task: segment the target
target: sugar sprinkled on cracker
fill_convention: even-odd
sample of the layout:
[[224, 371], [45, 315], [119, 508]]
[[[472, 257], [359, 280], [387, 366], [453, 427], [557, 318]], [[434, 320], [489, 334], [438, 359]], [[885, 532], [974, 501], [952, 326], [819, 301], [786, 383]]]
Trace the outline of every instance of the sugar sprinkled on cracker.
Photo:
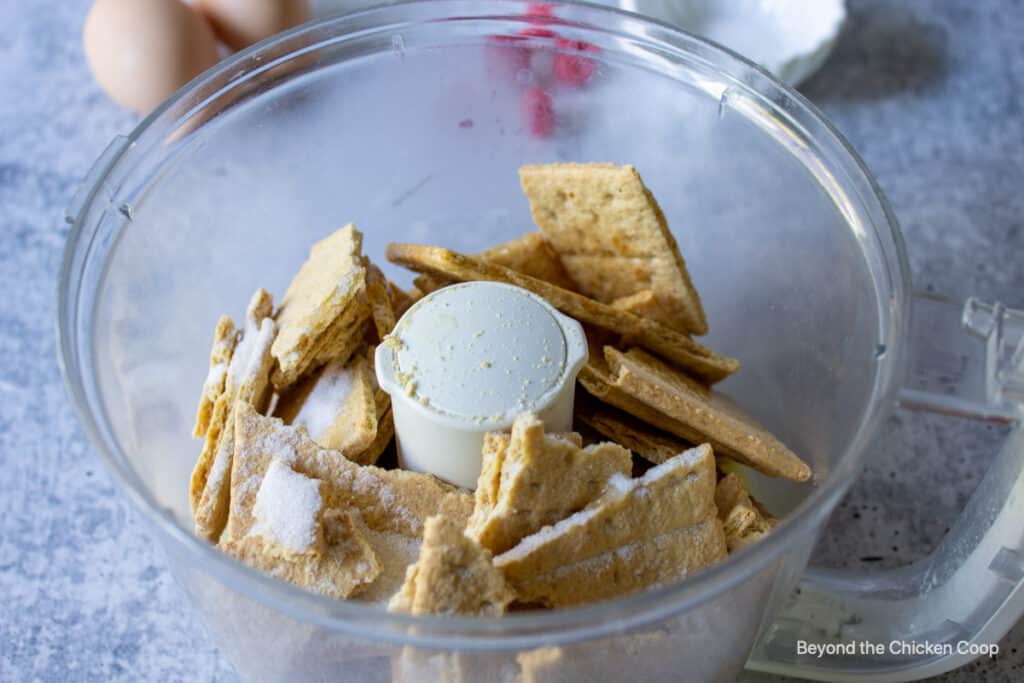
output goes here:
[[594, 445], [584, 449], [579, 446], [579, 435], [565, 436], [545, 434], [543, 424], [535, 414], [525, 413], [516, 418], [510, 434], [488, 433], [484, 444], [482, 469], [475, 495], [475, 507], [467, 527], [467, 534], [495, 553], [504, 552], [529, 535], [581, 509], [602, 494], [610, 477], [616, 474], [628, 474], [633, 466], [629, 452], [620, 446], [608, 443]]
[[587, 596], [612, 597], [648, 587], [653, 583], [675, 580], [683, 572], [691, 571], [721, 558], [726, 553], [725, 540], [714, 504], [715, 466], [711, 448], [705, 445], [683, 453], [648, 471], [643, 477], [633, 479], [619, 474], [611, 476], [606, 494], [578, 512], [523, 539], [518, 545], [495, 558], [495, 565], [502, 569], [521, 601], [552, 606], [565, 606], [588, 600]]
[[[236, 425], [236, 460], [239, 453], [245, 454], [232, 471], [232, 489], [238, 488], [240, 495], [233, 495], [228, 530], [236, 535], [247, 533], [251, 512], [252, 499], [270, 459], [280, 459], [305, 476], [321, 480], [325, 505], [330, 508], [358, 509], [370, 529], [419, 537], [424, 519], [445, 509], [447, 516], [464, 525], [472, 509], [472, 496], [430, 475], [402, 470], [387, 470], [372, 466], [355, 464], [338, 451], [322, 448], [312, 440], [305, 429], [289, 427], [277, 418], [262, 416], [244, 404], [239, 404]], [[257, 479], [255, 485], [246, 482], [253, 478]]]
[[347, 362], [331, 361], [285, 392], [279, 402], [276, 412], [287, 424], [304, 426], [315, 441], [323, 447], [342, 451], [348, 458], [360, 454], [374, 442], [378, 428], [377, 402], [374, 378], [365, 355], [357, 354]]
[[214, 338], [211, 350], [208, 373], [203, 385], [193, 435], [196, 439], [204, 437], [209, 428], [215, 404], [220, 395], [224, 392], [228, 366], [238, 340], [239, 332], [235, 329], [232, 319], [227, 316], [221, 316], [215, 329]]
[[[245, 328], [239, 340], [237, 334], [230, 357], [220, 355], [221, 362], [226, 364], [222, 390], [214, 403], [206, 427], [203, 447], [192, 474], [190, 482], [190, 501], [197, 535], [213, 542], [217, 541], [227, 521], [228, 515], [229, 483], [226, 473], [231, 470], [234, 447], [234, 422], [235, 406], [240, 402], [254, 406], [258, 410], [264, 410], [270, 395], [270, 376], [272, 361], [270, 350], [277, 331], [276, 325], [270, 317], [274, 306], [271, 296], [261, 288], [254, 293], [247, 308]], [[223, 333], [233, 327], [229, 318], [222, 318], [218, 325], [217, 337], [221, 344], [229, 344]]]
[[290, 552], [298, 554], [314, 551], [318, 538], [319, 518], [323, 504], [319, 481], [295, 472], [280, 460], [273, 460], [268, 467], [256, 497], [253, 511], [256, 521], [253, 532], [265, 536], [270, 540]]

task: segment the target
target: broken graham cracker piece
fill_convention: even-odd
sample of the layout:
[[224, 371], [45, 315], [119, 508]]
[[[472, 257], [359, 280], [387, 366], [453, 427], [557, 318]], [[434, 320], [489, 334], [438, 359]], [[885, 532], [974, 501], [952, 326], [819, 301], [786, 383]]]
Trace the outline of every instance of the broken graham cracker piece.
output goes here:
[[482, 469], [475, 494], [474, 510], [465, 533], [493, 553], [501, 553], [513, 547], [525, 537], [578, 511], [603, 494], [609, 478], [614, 474], [629, 476], [632, 469], [632, 460], [629, 452], [617, 444], [605, 443], [582, 448], [578, 433], [568, 437], [545, 434], [543, 424], [535, 414], [525, 413], [516, 418], [510, 434], [488, 433], [485, 437]]
[[366, 272], [366, 296], [377, 339], [379, 342], [392, 331], [397, 321], [397, 317], [389, 288], [388, 282], [380, 269], [364, 256], [363, 261]]
[[378, 411], [377, 427], [375, 437], [366, 448], [349, 456], [350, 460], [361, 465], [374, 465], [390, 444], [395, 435], [395, 428], [391, 409], [389, 404], [382, 415]]
[[500, 571], [493, 566], [491, 553], [465, 534], [459, 526], [442, 516], [432, 516], [425, 521], [423, 539], [416, 563], [408, 568], [403, 586], [389, 603], [389, 610], [409, 612], [414, 615], [431, 614], [501, 616], [514, 596]]
[[568, 606], [622, 595], [680, 578], [725, 556], [725, 537], [714, 505], [715, 465], [711, 448], [705, 445], [685, 452], [648, 471], [643, 477], [633, 479], [620, 475], [611, 476], [607, 492], [584, 509], [524, 539], [517, 546], [495, 558], [495, 566], [502, 570], [520, 602], [555, 607]]
[[[539, 279], [569, 290], [576, 290], [575, 284], [568, 276], [557, 255], [541, 234], [536, 232], [528, 232], [516, 238], [476, 254], [476, 257], [493, 264], [504, 266], [522, 274]], [[430, 293], [454, 283], [452, 279], [423, 274], [416, 277], [413, 282], [421, 292]]]
[[274, 385], [284, 389], [321, 363], [341, 355], [337, 350], [349, 347], [348, 337], [364, 332], [363, 322], [370, 316], [369, 307], [362, 301], [367, 273], [361, 256], [362, 236], [351, 223], [313, 245], [308, 259], [302, 266], [285, 293], [277, 317], [279, 333], [273, 347], [273, 354], [278, 364], [273, 377]]
[[[370, 327], [368, 305], [361, 299], [353, 307], [353, 311], [338, 319], [312, 348], [310, 354], [309, 370], [313, 370], [329, 362], [334, 361], [344, 363], [359, 351], [363, 346]], [[281, 387], [282, 390], [288, 387]]]
[[225, 539], [221, 544], [223, 550], [253, 567], [300, 586], [334, 598], [347, 598], [372, 583], [381, 572], [380, 563], [364, 535], [357, 511], [325, 509], [320, 482], [296, 472], [280, 460], [272, 460], [266, 470], [258, 489], [253, 510], [254, 522], [246, 537]]
[[430, 294], [442, 288], [453, 284], [452, 280], [438, 277], [431, 275], [423, 274], [417, 276], [413, 279], [413, 283], [416, 289], [426, 295]]
[[207, 429], [202, 450], [192, 473], [190, 483], [190, 503], [197, 535], [213, 542], [217, 541], [226, 522], [228, 513], [229, 479], [234, 448], [234, 407], [239, 402], [250, 404], [258, 410], [264, 410], [270, 395], [270, 374], [273, 361], [270, 351], [276, 332], [276, 326], [271, 316], [274, 301], [264, 289], [258, 289], [251, 299], [247, 310], [245, 328], [236, 344], [224, 374], [224, 391], [217, 397]]
[[375, 382], [367, 358], [362, 354], [355, 354], [348, 363], [331, 361], [297, 384], [291, 387], [282, 394], [275, 412], [287, 425], [304, 425], [312, 438], [322, 447], [340, 451], [350, 459], [366, 450], [376, 439], [378, 428]]
[[765, 429], [744, 414], [724, 395], [704, 387], [683, 373], [638, 348], [624, 353], [607, 345], [603, 351], [609, 367], [609, 374], [602, 383], [597, 363], [589, 366], [579, 377], [583, 386], [598, 398], [618, 407], [653, 425], [694, 443], [709, 442], [718, 454], [739, 461], [767, 475], [802, 481], [810, 478], [811, 470], [802, 460]]
[[388, 289], [392, 303], [396, 318], [398, 319], [417, 301], [425, 294], [415, 286], [408, 291], [402, 289], [392, 281], [388, 280]]
[[617, 309], [629, 312], [642, 317], [653, 318], [658, 306], [658, 300], [653, 290], [645, 289], [630, 295], [616, 298], [611, 301], [611, 305]]
[[653, 289], [659, 305], [651, 311], [653, 319], [671, 328], [696, 334], [705, 334], [708, 328], [704, 311], [674, 237], [659, 206], [634, 167], [603, 163], [526, 165], [520, 168], [521, 186], [530, 202], [533, 217], [544, 236], [558, 254], [569, 276], [583, 293], [606, 303], [644, 289]]
[[630, 414], [597, 400], [590, 396], [578, 394], [575, 403], [575, 418], [604, 437], [627, 448], [634, 453], [655, 464], [660, 464], [689, 448], [688, 443], [671, 434], [655, 428]]
[[245, 536], [251, 526], [254, 489], [272, 459], [280, 459], [298, 472], [322, 482], [325, 505], [329, 508], [358, 510], [371, 530], [420, 538], [423, 520], [435, 514], [444, 514], [458, 524], [464, 526], [472, 510], [472, 495], [429, 475], [402, 470], [386, 470], [372, 466], [362, 466], [348, 460], [340, 452], [322, 448], [311, 439], [305, 429], [286, 426], [280, 419], [261, 415], [247, 404], [238, 404], [235, 425], [235, 462], [231, 472], [232, 490], [228, 523], [224, 533], [231, 538]]
[[443, 248], [392, 243], [388, 245], [386, 253], [389, 260], [417, 271], [462, 281], [484, 280], [508, 283], [529, 290], [545, 299], [556, 308], [581, 322], [620, 334], [631, 343], [644, 347], [679, 365], [709, 384], [719, 381], [738, 369], [739, 361], [720, 356], [692, 340], [686, 335], [656, 322], [613, 307], [582, 295], [478, 258], [456, 253]]
[[215, 405], [210, 426], [206, 434], [202, 450], [191, 475], [189, 492], [190, 496], [190, 507], [194, 522], [194, 531], [197, 536], [216, 543], [226, 523], [230, 488], [230, 473], [234, 448], [234, 431], [230, 399], [222, 394]]
[[729, 473], [719, 480], [715, 493], [716, 506], [725, 531], [727, 546], [730, 553], [753, 543], [766, 535], [777, 525], [778, 520], [764, 510], [750, 495], [741, 477], [734, 473]]
[[228, 366], [239, 335], [230, 317], [226, 316], [221, 316], [215, 329], [214, 339], [210, 355], [209, 370], [203, 386], [193, 434], [194, 438], [203, 438], [208, 431], [217, 398], [224, 392], [225, 388]]
[[509, 241], [498, 245], [480, 253], [478, 256], [491, 263], [503, 266], [528, 276], [545, 281], [567, 290], [576, 290], [576, 285], [566, 272], [556, 253], [541, 233], [531, 231]]
[[375, 347], [369, 347], [366, 354], [369, 381], [372, 387], [374, 405], [376, 417], [376, 430], [373, 440], [362, 449], [358, 451], [346, 452], [346, 457], [355, 462], [362, 465], [374, 465], [393, 440], [395, 431], [391, 408], [390, 396], [379, 385], [374, 368], [375, 358]]

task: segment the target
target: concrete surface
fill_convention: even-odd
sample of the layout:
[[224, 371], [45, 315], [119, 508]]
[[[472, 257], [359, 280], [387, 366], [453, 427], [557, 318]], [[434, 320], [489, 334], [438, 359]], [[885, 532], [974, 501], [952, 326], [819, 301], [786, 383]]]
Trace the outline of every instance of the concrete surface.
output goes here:
[[[132, 507], [117, 492], [84, 437], [67, 402], [55, 362], [53, 327], [54, 283], [66, 231], [62, 213], [78, 181], [114, 134], [130, 130], [136, 119], [110, 104], [89, 80], [78, 40], [87, 0], [0, 3], [0, 339], [0, 679], [7, 681], [235, 680], [233, 672], [203, 632]], [[962, 1], [898, 3], [856, 0], [835, 54], [803, 90], [831, 117], [873, 169], [903, 224], [917, 286], [957, 296], [974, 295], [1024, 308], [1024, 164], [1024, 119], [1020, 92], [1024, 82], [1024, 3]], [[942, 536], [977, 483], [1002, 433], [982, 426], [899, 413], [886, 426], [886, 437], [863, 477], [837, 511], [813, 561], [821, 565], [870, 569], [899, 565], [924, 556]], [[943, 681], [1012, 681], [1024, 678], [1024, 623], [1002, 642], [1002, 655], [936, 679]]]

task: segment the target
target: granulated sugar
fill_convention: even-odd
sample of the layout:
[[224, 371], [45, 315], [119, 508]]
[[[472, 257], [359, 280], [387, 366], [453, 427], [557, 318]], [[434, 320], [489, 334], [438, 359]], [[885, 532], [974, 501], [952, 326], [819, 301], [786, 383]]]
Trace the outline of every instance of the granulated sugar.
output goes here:
[[227, 372], [228, 368], [227, 364], [222, 362], [211, 365], [203, 386], [203, 394], [208, 395], [219, 393], [223, 385]]
[[354, 365], [342, 366], [332, 362], [325, 367], [309, 395], [305, 399], [301, 408], [292, 421], [293, 426], [302, 424], [306, 426], [312, 438], [317, 439], [333, 424], [344, 404], [353, 391], [356, 370]]
[[242, 335], [236, 346], [227, 370], [227, 388], [237, 390], [244, 380], [250, 358], [256, 345], [256, 338], [260, 332], [254, 320], [247, 320]]
[[322, 499], [320, 491], [320, 482], [295, 472], [280, 460], [273, 460], [269, 466], [259, 490], [254, 508], [256, 525], [253, 531], [268, 538], [276, 544], [295, 553], [304, 553], [313, 549], [317, 536], [318, 515], [322, 507]]

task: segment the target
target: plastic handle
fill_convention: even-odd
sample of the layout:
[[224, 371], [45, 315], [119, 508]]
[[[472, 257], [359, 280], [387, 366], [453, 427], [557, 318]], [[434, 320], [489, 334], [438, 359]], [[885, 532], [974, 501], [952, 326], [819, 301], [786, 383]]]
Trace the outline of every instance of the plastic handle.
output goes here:
[[[914, 297], [911, 372], [900, 398], [903, 407], [1014, 424], [1011, 433], [956, 524], [929, 557], [906, 567], [870, 574], [808, 570], [801, 579], [799, 588], [775, 621], [766, 627], [748, 665], [749, 669], [823, 681], [909, 681], [947, 672], [985, 654], [984, 647], [998, 642], [1024, 613], [1024, 427], [1020, 424], [1024, 402], [1024, 312], [971, 300], [961, 303], [923, 293]], [[818, 652], [799, 654], [798, 642], [830, 646], [821, 657]], [[882, 651], [859, 647], [866, 642]]]

